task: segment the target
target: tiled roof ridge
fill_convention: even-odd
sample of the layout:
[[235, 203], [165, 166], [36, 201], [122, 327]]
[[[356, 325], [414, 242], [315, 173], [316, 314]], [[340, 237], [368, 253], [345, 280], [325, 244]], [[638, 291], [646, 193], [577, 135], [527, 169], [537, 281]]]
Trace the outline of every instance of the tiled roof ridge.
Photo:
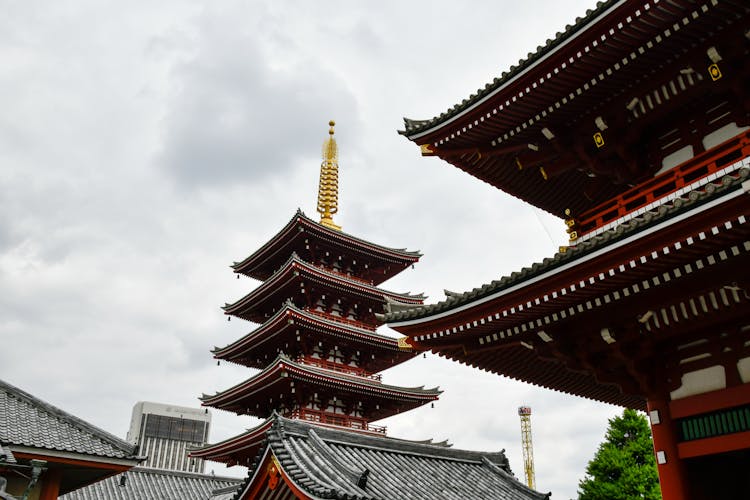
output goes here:
[[405, 130], [398, 132], [402, 135], [410, 136], [421, 132], [462, 112], [494, 91], [531, 66], [558, 46], [586, 27], [600, 15], [621, 0], [607, 0], [597, 2], [596, 7], [586, 11], [585, 16], [576, 18], [573, 25], [566, 25], [564, 31], [556, 33], [554, 38], [547, 39], [545, 46], [538, 46], [534, 53], [529, 52], [525, 59], [520, 59], [516, 65], [511, 65], [508, 71], [502, 72], [500, 78], [495, 78], [466, 99], [433, 118], [424, 120], [415, 120], [404, 117]]
[[[137, 445], [133, 445], [102, 429], [53, 405], [42, 400], [19, 388], [1, 379], [0, 380], [0, 390], [5, 392], [10, 396], [22, 401], [33, 408], [41, 410], [53, 417], [89, 434], [93, 437], [108, 444], [126, 454], [127, 458], [138, 459], [144, 459], [145, 457], [136, 456]], [[1, 438], [8, 443], [12, 442], [10, 436]], [[12, 444], [24, 445], [24, 443], [14, 443]]]
[[[308, 435], [308, 429], [313, 428], [320, 439], [327, 443], [331, 443], [362, 448], [379, 449], [383, 447], [381, 443], [388, 443], [396, 446], [389, 448], [402, 454], [467, 462], [480, 462], [483, 457], [499, 465], [507, 463], [507, 458], [503, 450], [496, 452], [464, 450], [438, 444], [386, 436], [368, 435], [341, 428], [318, 427], [311, 423], [279, 416], [285, 433], [304, 437]], [[421, 451], [416, 451], [417, 447]]]
[[400, 255], [406, 258], [418, 258], [423, 255], [418, 251], [411, 251], [404, 248], [395, 248], [377, 244], [342, 231], [336, 231], [321, 224], [306, 216], [299, 207], [295, 213], [286, 224], [263, 245], [257, 250], [241, 261], [235, 262], [229, 267], [235, 270], [243, 266], [243, 264], [255, 258], [268, 248], [268, 246], [282, 234], [286, 232], [293, 227], [298, 219], [302, 219], [311, 226], [333, 236], [343, 236], [356, 242], [380, 251], [389, 252]]
[[[383, 436], [366, 436], [345, 430], [320, 427], [310, 422], [289, 419], [273, 412], [274, 423], [267, 433], [267, 441], [260, 449], [245, 481], [233, 496], [233, 500], [239, 500], [256, 481], [263, 479], [261, 466], [272, 457], [280, 464], [286, 477], [298, 488], [314, 498], [330, 498], [356, 500], [370, 500], [390, 498], [441, 498], [447, 485], [420, 474], [436, 474], [436, 480], [446, 469], [451, 475], [468, 466], [479, 472], [483, 483], [493, 491], [481, 490], [493, 498], [520, 498], [534, 500], [548, 499], [550, 495], [536, 492], [517, 484], [518, 480], [509, 471], [504, 453], [473, 452], [411, 442], [424, 452], [416, 453], [401, 446], [407, 441]], [[472, 483], [465, 492], [461, 491], [450, 498], [482, 498]], [[373, 471], [363, 469], [359, 478], [352, 473], [360, 461], [373, 467]], [[420, 471], [409, 470], [406, 475], [397, 470], [405, 465], [393, 467], [396, 463], [416, 466]], [[341, 462], [348, 464], [343, 471], [337, 466]]]
[[367, 499], [371, 496], [356, 484], [362, 475], [366, 476], [369, 472], [365, 471], [357, 472], [344, 465], [335, 455], [328, 445], [316, 436], [313, 429], [308, 429], [306, 443], [310, 450], [298, 449], [299, 444], [292, 440], [284, 440], [284, 449], [293, 455], [298, 451], [309, 455], [311, 451], [316, 458], [314, 463], [307, 461], [308, 467], [304, 467], [307, 477], [324, 485], [319, 489], [312, 488], [316, 493], [327, 489], [329, 494], [333, 494], [335, 498], [346, 498]]
[[462, 293], [451, 293], [445, 300], [432, 304], [428, 304], [402, 311], [396, 311], [375, 315], [379, 320], [390, 323], [425, 317], [477, 300], [530, 279], [542, 273], [556, 268], [624, 238], [639, 233], [652, 225], [668, 219], [690, 209], [707, 202], [715, 196], [732, 188], [740, 188], [743, 181], [750, 177], [750, 168], [744, 167], [736, 171], [735, 175], [729, 174], [718, 180], [718, 184], [710, 183], [672, 200], [667, 200], [661, 205], [643, 214], [576, 245], [570, 247], [564, 252], [558, 252], [552, 257], [546, 258], [491, 282]]
[[[233, 494], [244, 482], [244, 478], [220, 476], [210, 473], [182, 473], [166, 469], [159, 469], [147, 467], [134, 467], [125, 472], [109, 476], [99, 481], [86, 485], [60, 496], [60, 500], [204, 500], [220, 498], [226, 500], [228, 496]], [[217, 497], [217, 492], [221, 493], [222, 497]]]
[[269, 447], [276, 458], [282, 465], [292, 481], [304, 490], [310, 492], [323, 498], [335, 498], [335, 485], [329, 483], [320, 477], [311, 477], [310, 471], [298, 466], [302, 461], [297, 451], [289, 448], [285, 443], [284, 420], [277, 420], [268, 433]]
[[347, 478], [351, 482], [355, 484], [360, 477], [368, 470], [364, 468], [358, 470], [351, 467], [341, 461], [327, 443], [320, 438], [314, 429], [310, 428], [308, 432], [309, 439], [318, 454], [323, 456], [337, 468], [339, 472]]
[[551, 492], [545, 494], [532, 489], [516, 479], [510, 471], [509, 465], [507, 470], [495, 463], [485, 457], [482, 457], [482, 462], [485, 466], [496, 474], [505, 479], [510, 479], [509, 484], [515, 489], [524, 493], [538, 496], [539, 500], [549, 499], [551, 495]]
[[223, 481], [233, 481], [240, 482], [244, 479], [235, 477], [187, 471], [183, 471], [153, 467], [141, 466], [137, 466], [130, 469], [126, 472], [124, 474], [131, 472], [171, 476], [191, 478], [197, 478], [201, 479], [209, 477], [212, 479]]

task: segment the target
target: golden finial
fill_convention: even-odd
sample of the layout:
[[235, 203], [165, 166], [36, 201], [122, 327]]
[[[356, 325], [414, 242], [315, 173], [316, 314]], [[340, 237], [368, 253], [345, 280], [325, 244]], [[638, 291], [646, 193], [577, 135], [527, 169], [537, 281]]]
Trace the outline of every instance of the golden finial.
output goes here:
[[322, 156], [323, 160], [321, 164], [317, 210], [321, 215], [320, 223], [333, 229], [341, 230], [341, 226], [336, 225], [333, 221], [332, 217], [338, 210], [338, 154], [337, 145], [334, 136], [334, 129], [335, 123], [332, 119], [329, 123], [329, 138], [324, 141]]

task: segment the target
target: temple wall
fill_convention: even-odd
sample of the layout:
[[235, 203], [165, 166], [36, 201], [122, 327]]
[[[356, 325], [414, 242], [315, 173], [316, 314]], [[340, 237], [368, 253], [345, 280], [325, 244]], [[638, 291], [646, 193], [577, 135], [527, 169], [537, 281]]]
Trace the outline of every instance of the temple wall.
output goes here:
[[687, 373], [682, 376], [682, 384], [680, 388], [670, 393], [670, 398], [674, 400], [725, 388], [726, 388], [726, 374], [723, 366], [717, 365]]

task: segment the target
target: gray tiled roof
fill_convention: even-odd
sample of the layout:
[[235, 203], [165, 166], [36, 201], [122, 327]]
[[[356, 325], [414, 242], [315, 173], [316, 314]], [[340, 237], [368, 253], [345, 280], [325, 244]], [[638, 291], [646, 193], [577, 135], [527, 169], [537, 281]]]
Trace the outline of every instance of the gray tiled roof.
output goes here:
[[444, 445], [428, 444], [391, 438], [359, 434], [355, 432], [319, 427], [307, 422], [277, 417], [267, 436], [267, 447], [262, 451], [250, 472], [248, 480], [234, 498], [238, 498], [251, 482], [256, 468], [269, 446], [284, 470], [299, 488], [316, 498], [359, 499], [365, 500], [410, 498], [429, 499], [477, 499], [481, 498], [506, 499], [544, 499], [550, 496], [529, 489], [512, 476], [507, 459], [502, 451], [489, 453], [454, 449]]
[[135, 467], [127, 472], [114, 476], [62, 496], [59, 500], [210, 500], [224, 499], [232, 496], [236, 488], [242, 483], [241, 479], [218, 476], [141, 467]]
[[17, 462], [11, 450], [0, 443], [0, 463], [13, 464], [17, 463]]
[[19, 446], [60, 451], [118, 459], [137, 460], [136, 447], [58, 408], [39, 399], [0, 379], [0, 443], [9, 446]]
[[213, 491], [211, 496], [210, 496], [209, 500], [231, 500], [236, 494], [238, 489], [242, 486], [242, 481], [237, 479], [238, 483], [234, 483], [230, 486], [218, 489]]
[[535, 52], [529, 53], [525, 59], [521, 59], [516, 65], [511, 66], [507, 72], [503, 72], [500, 77], [495, 79], [459, 103], [434, 118], [426, 120], [415, 120], [404, 118], [405, 130], [399, 133], [409, 136], [416, 134], [448, 119], [458, 114], [494, 91], [535, 63], [559, 45], [572, 37], [587, 26], [601, 14], [620, 0], [607, 0], [598, 2], [594, 10], [587, 10], [584, 18], [576, 18], [574, 24], [565, 26], [564, 31], [556, 33], [555, 37], [547, 40], [544, 46], [538, 46]]
[[564, 252], [558, 252], [552, 257], [491, 282], [463, 293], [449, 292], [446, 300], [402, 311], [393, 311], [383, 315], [377, 314], [378, 318], [388, 323], [396, 323], [413, 319], [428, 317], [475, 301], [541, 275], [607, 246], [704, 203], [728, 191], [740, 188], [742, 183], [750, 177], [750, 168], [744, 167], [733, 173], [677, 198], [667, 201], [656, 209], [649, 211], [599, 235], [569, 248]]

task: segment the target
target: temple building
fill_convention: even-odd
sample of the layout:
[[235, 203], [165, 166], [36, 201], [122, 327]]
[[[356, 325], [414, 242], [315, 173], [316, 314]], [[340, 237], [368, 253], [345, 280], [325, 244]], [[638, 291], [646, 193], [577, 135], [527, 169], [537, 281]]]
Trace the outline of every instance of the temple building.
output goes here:
[[607, 0], [466, 100], [431, 120], [406, 120], [403, 135], [420, 147], [423, 155], [435, 156], [506, 192], [567, 221], [571, 242], [552, 257], [464, 293], [452, 293], [442, 302], [408, 310], [393, 309], [382, 317], [416, 349], [430, 350], [466, 364], [551, 389], [649, 412], [663, 499], [741, 498], [750, 490], [750, 480], [745, 472], [750, 456], [750, 174], [749, 90], [750, 6], [746, 1]]
[[60, 495], [72, 494], [93, 483], [104, 480], [131, 469], [147, 457], [138, 455], [136, 447], [75, 416], [46, 402], [0, 379], [0, 499], [56, 500]]
[[274, 237], [245, 259], [232, 265], [235, 273], [262, 281], [259, 286], [242, 298], [224, 307], [225, 314], [260, 325], [232, 344], [212, 350], [215, 358], [259, 370], [256, 374], [230, 388], [201, 398], [202, 405], [265, 419], [260, 425], [232, 438], [192, 450], [192, 457], [249, 467], [249, 476], [232, 499], [272, 498], [276, 499], [440, 497], [436, 491], [454, 498], [477, 498], [477, 491], [496, 491], [496, 498], [542, 499], [548, 497], [525, 487], [513, 477], [504, 454], [454, 450], [444, 443], [416, 442], [386, 437], [386, 429], [372, 423], [434, 401], [439, 397], [440, 390], [384, 384], [379, 372], [415, 357], [415, 351], [397, 339], [377, 333], [378, 317], [387, 310], [411, 309], [422, 305], [425, 297], [381, 289], [382, 283], [418, 261], [420, 253], [381, 246], [345, 233], [332, 219], [338, 210], [338, 154], [332, 121], [324, 147], [317, 208], [322, 218], [318, 223], [298, 211]]

